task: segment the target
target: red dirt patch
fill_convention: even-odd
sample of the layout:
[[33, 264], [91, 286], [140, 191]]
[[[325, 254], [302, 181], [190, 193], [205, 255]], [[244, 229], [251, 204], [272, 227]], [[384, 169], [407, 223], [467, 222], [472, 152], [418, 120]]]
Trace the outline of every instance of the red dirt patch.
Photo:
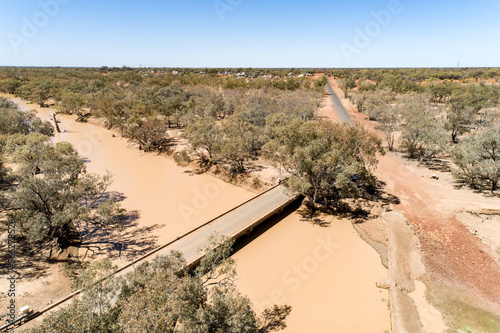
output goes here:
[[[388, 191], [399, 198], [401, 202], [395, 208], [403, 213], [409, 221], [420, 240], [425, 266], [430, 277], [452, 286], [465, 287], [476, 296], [482, 304], [481, 300], [493, 303], [500, 304], [500, 268], [497, 262], [489, 255], [485, 244], [471, 233], [456, 217], [453, 208], [443, 210], [435, 208], [445, 206], [439, 203], [453, 195], [452, 190], [448, 192], [436, 191], [431, 181], [418, 175], [414, 166], [404, 166], [402, 160], [391, 154], [380, 157], [378, 168], [375, 173], [379, 180], [385, 183]], [[344, 98], [342, 101], [353, 119], [372, 131], [379, 132], [375, 130], [375, 123], [369, 121], [367, 116], [358, 112], [355, 106]], [[343, 94], [335, 80], [330, 80], [336, 91], [342, 99]], [[466, 196], [457, 204], [467, 207], [468, 203]]]

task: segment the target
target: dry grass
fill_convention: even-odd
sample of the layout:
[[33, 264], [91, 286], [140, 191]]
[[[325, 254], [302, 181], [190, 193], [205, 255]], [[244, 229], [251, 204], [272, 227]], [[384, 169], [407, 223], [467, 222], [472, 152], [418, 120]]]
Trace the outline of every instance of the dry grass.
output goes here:
[[439, 307], [447, 314], [448, 318], [452, 318], [451, 321], [452, 326], [459, 329], [459, 331], [468, 332], [479, 332], [490, 333], [500, 332], [500, 317], [482, 309], [480, 309], [462, 301], [454, 299], [447, 299]]

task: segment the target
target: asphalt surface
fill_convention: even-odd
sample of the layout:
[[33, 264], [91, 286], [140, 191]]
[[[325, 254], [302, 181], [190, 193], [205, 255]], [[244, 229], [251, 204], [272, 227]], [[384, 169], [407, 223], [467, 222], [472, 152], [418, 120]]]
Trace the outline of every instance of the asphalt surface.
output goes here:
[[[128, 265], [119, 270], [118, 274], [122, 274], [133, 271], [133, 267], [146, 260], [150, 260], [156, 256], [167, 255], [173, 250], [182, 252], [189, 266], [199, 261], [203, 254], [200, 250], [204, 248], [209, 238], [212, 234], [216, 233], [230, 237], [236, 238], [250, 231], [259, 224], [281, 210], [285, 208], [298, 197], [290, 197], [286, 192], [284, 187], [280, 185], [273, 188], [251, 199], [240, 206], [227, 212], [199, 227], [166, 244], [135, 261], [133, 265]], [[332, 100], [335, 111], [341, 123], [346, 123], [353, 126], [354, 122], [331, 87], [330, 83], [327, 83], [326, 90]], [[37, 316], [41, 315], [58, 307], [78, 295], [78, 291], [52, 306], [37, 313]], [[34, 319], [30, 317], [27, 321]]]
[[[241, 206], [222, 215], [196, 230], [180, 238], [174, 242], [144, 259], [148, 260], [155, 256], [169, 254], [173, 249], [183, 253], [188, 265], [190, 265], [198, 260], [202, 255], [199, 250], [204, 248], [210, 235], [216, 233], [230, 237], [236, 238], [246, 233], [265, 220], [291, 203], [295, 198], [286, 194], [284, 187], [280, 185], [270, 190], [259, 196], [255, 197]], [[130, 271], [130, 268], [124, 271]]]
[[340, 122], [344, 124], [345, 123], [349, 125], [354, 126], [354, 122], [350, 115], [348, 113], [337, 95], [334, 91], [329, 82], [326, 85], [326, 89], [327, 93], [331, 98], [335, 111]]
[[[160, 255], [168, 255], [173, 249], [182, 252], [189, 267], [196, 263], [202, 258], [203, 254], [200, 250], [204, 248], [210, 236], [214, 233], [218, 233], [229, 237], [236, 238], [251, 231], [255, 227], [276, 213], [280, 212], [291, 203], [296, 200], [297, 196], [289, 196], [283, 186], [280, 185], [258, 195], [227, 212], [207, 222], [201, 226], [154, 250], [133, 262], [135, 263], [127, 265], [118, 270], [116, 274], [120, 275], [133, 271], [134, 267], [145, 261]], [[21, 325], [26, 323], [50, 311], [56, 310], [60, 306], [66, 303], [81, 293], [77, 291], [58, 301], [44, 309], [36, 312], [24, 322]]]

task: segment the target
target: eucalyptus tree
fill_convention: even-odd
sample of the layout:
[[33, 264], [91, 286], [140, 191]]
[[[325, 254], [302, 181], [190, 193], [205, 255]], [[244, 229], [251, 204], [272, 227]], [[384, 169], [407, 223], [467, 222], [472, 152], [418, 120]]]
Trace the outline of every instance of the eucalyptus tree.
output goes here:
[[456, 178], [461, 180], [472, 187], [478, 188], [487, 187], [492, 192], [498, 189], [500, 178], [500, 130], [497, 128], [485, 129], [474, 135], [468, 137], [452, 149], [452, 156], [453, 162], [457, 165], [458, 169], [453, 173]]
[[[275, 164], [281, 164], [291, 175], [290, 179], [285, 183], [290, 190], [305, 195], [311, 205], [319, 204], [326, 208], [331, 205], [336, 206], [340, 199], [358, 197], [363, 189], [357, 185], [363, 184], [374, 185], [375, 179], [372, 172], [378, 161], [377, 154], [384, 154], [380, 138], [360, 127], [350, 127], [321, 120], [305, 122], [298, 118], [294, 118], [284, 114], [277, 114], [269, 117], [266, 132], [268, 141], [264, 147], [267, 158]], [[356, 184], [353, 179], [357, 180]]]
[[120, 223], [119, 217], [124, 211], [114, 199], [105, 196], [111, 182], [111, 175], [100, 176], [87, 173], [83, 159], [77, 153], [71, 144], [64, 142], [53, 144], [48, 137], [38, 133], [31, 133], [27, 135], [17, 135], [11, 138], [8, 145], [13, 157], [13, 162], [18, 166], [14, 176], [16, 180], [16, 186], [8, 194], [13, 210], [10, 217], [18, 221], [22, 234], [29, 242], [42, 248], [48, 246], [52, 249], [54, 245], [60, 248], [64, 248], [73, 244], [77, 245], [81, 242], [80, 232], [94, 228], [113, 226]]

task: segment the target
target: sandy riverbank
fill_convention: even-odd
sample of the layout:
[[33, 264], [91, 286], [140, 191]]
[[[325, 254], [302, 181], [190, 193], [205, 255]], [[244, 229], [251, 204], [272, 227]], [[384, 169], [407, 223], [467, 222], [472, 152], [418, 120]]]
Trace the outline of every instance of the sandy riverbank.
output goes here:
[[[375, 288], [375, 282], [387, 277], [387, 270], [382, 266], [379, 255], [360, 238], [354, 230], [350, 221], [341, 221], [327, 216], [328, 227], [319, 227], [301, 219], [300, 215], [293, 213], [237, 253], [239, 279], [237, 283], [242, 293], [248, 295], [254, 303], [258, 312], [272, 303], [292, 305], [293, 310], [287, 321], [288, 327], [285, 332], [325, 332], [329, 331], [348, 332], [379, 332], [390, 331], [390, 315], [387, 303], [387, 291]], [[152, 154], [146, 154], [129, 146], [125, 139], [112, 136], [112, 132], [92, 123], [83, 124], [74, 122], [74, 117], [59, 115], [60, 126], [64, 133], [58, 134], [55, 140], [70, 141], [88, 161], [88, 171], [103, 174], [107, 169], [115, 175], [112, 190], [124, 194], [123, 206], [130, 210], [139, 210], [140, 217], [137, 221], [137, 237], [143, 240], [145, 246], [154, 239], [156, 244], [160, 244], [247, 199], [254, 194], [206, 175], [191, 176], [188, 169], [178, 167], [169, 159]], [[25, 302], [34, 301], [43, 288], [43, 301], [47, 300], [57, 284], [65, 279], [60, 275], [48, 274], [41, 279], [25, 279], [19, 286], [27, 291]], [[48, 121], [53, 111], [17, 100], [22, 108], [37, 110], [40, 117]]]
[[[100, 249], [93, 249], [114, 260], [118, 266], [128, 263], [123, 255], [119, 257], [120, 252], [112, 243], [121, 242], [125, 244], [128, 257], [130, 259], [171, 240], [255, 195], [243, 189], [226, 183], [208, 175], [193, 175], [190, 170], [176, 166], [172, 160], [153, 154], [146, 154], [130, 146], [125, 139], [113, 136], [112, 132], [92, 123], [76, 123], [73, 116], [58, 115], [63, 133], [56, 135], [54, 141], [67, 141], [73, 144], [87, 161], [87, 171], [105, 175], [107, 169], [112, 172], [114, 181], [110, 190], [123, 197], [122, 204], [125, 209], [138, 212], [138, 219], [120, 234], [103, 235], [104, 239], [96, 237], [95, 242], [104, 241], [104, 244], [96, 244]], [[22, 278], [18, 280], [17, 292], [20, 296], [17, 300], [18, 307], [29, 305], [36, 309], [41, 309], [46, 305], [63, 297], [71, 292], [71, 282], [63, 275], [63, 264], [30, 263], [28, 258], [19, 258], [20, 274]], [[0, 96], [12, 99], [24, 109], [35, 109], [39, 117], [48, 121], [54, 110], [27, 103], [1, 93]], [[0, 282], [0, 291], [8, 290], [6, 280], [2, 278]], [[3, 307], [3, 299], [0, 304]]]

